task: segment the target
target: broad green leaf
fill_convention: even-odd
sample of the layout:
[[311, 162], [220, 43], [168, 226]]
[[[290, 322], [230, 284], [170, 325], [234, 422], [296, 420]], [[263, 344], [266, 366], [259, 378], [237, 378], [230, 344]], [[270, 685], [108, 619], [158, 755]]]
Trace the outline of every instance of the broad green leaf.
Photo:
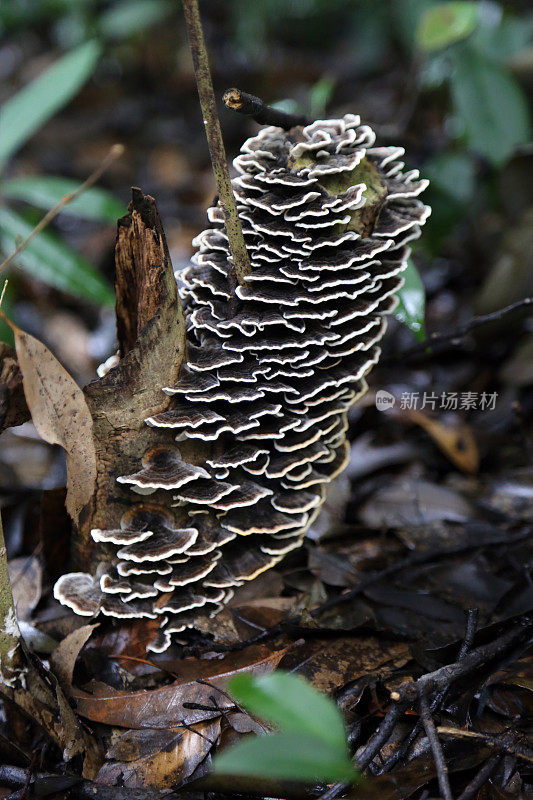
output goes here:
[[530, 125], [527, 101], [521, 88], [511, 74], [495, 63], [490, 61], [471, 48], [464, 46], [455, 55], [455, 68], [452, 74], [451, 84], [454, 112], [463, 126], [468, 145], [470, 149], [483, 155], [495, 166], [500, 166], [511, 156], [517, 145], [529, 141]]
[[464, 152], [443, 152], [427, 161], [424, 165], [424, 175], [430, 179], [432, 185], [437, 187], [459, 202], [464, 203], [471, 201], [474, 191], [474, 163], [471, 156]]
[[405, 282], [402, 288], [398, 293], [399, 303], [396, 309], [395, 314], [396, 318], [406, 325], [414, 334], [418, 341], [422, 341], [426, 338], [425, 325], [425, 289], [417, 269], [411, 259], [409, 259], [407, 269], [402, 273]]
[[271, 735], [248, 738], [218, 755], [214, 758], [214, 771], [221, 774], [254, 776], [255, 777], [306, 781], [310, 783], [317, 781], [355, 782], [358, 778], [358, 774], [346, 754], [345, 748], [341, 750], [324, 744], [324, 739], [295, 733], [281, 733]]
[[173, 11], [173, 4], [165, 0], [132, 0], [125, 2], [120, 0], [99, 16], [99, 25], [102, 35], [106, 37], [121, 40], [142, 32], [166, 17]]
[[[15, 178], [4, 182], [1, 188], [2, 194], [5, 198], [22, 200], [42, 209], [48, 210], [55, 206], [65, 194], [76, 191], [80, 184], [73, 180], [51, 176], [37, 176], [31, 177]], [[126, 207], [107, 191], [98, 187], [93, 187], [83, 192], [76, 200], [64, 206], [61, 212], [86, 219], [115, 223], [126, 211]]]
[[[56, 288], [99, 305], [114, 305], [114, 295], [106, 280], [95, 270], [93, 266], [49, 231], [43, 231], [35, 237], [17, 257], [15, 263], [34, 277]], [[9, 256], [16, 248], [20, 241], [25, 240], [33, 230], [32, 225], [19, 215], [8, 209], [0, 208], [0, 246], [4, 256]]]
[[469, 43], [480, 52], [487, 55], [493, 60], [503, 63], [507, 62], [512, 58], [525, 51], [530, 45], [533, 34], [533, 14], [516, 17], [508, 15], [499, 18], [497, 24], [483, 24], [483, 13], [481, 13], [481, 23], [477, 28]]
[[0, 167], [4, 164], [37, 130], [75, 95], [94, 70], [101, 51], [100, 45], [95, 41], [89, 41], [66, 54], [14, 96], [4, 103], [0, 110], [1, 121], [0, 132]]
[[330, 77], [323, 77], [309, 89], [308, 100], [311, 119], [325, 119], [327, 106], [331, 99], [336, 83], [334, 79]]
[[[13, 307], [14, 293], [15, 295], [13, 281], [9, 280], [8, 285], [6, 286], [1, 306], [1, 310], [9, 320], [14, 320], [14, 311]], [[14, 337], [12, 328], [8, 325], [2, 317], [0, 317], [0, 341], [9, 344], [10, 346], [14, 346]], [[4, 290], [5, 276], [0, 275], [0, 296]]]
[[449, 2], [441, 3], [425, 11], [418, 24], [416, 31], [416, 42], [422, 48], [429, 51], [440, 49], [463, 39], [473, 32], [478, 20], [478, 3], [465, 0], [461, 0], [456, 2]]
[[236, 675], [229, 683], [229, 691], [233, 697], [255, 715], [278, 726], [283, 732], [317, 737], [326, 745], [346, 753], [346, 736], [344, 724], [341, 714], [333, 701], [318, 691], [310, 684], [299, 676], [279, 671], [255, 678], [247, 673]]

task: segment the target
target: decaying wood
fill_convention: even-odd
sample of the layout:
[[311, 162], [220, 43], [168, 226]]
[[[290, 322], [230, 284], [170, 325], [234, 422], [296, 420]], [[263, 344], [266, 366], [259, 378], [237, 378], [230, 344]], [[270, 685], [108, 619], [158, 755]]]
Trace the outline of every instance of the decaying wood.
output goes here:
[[0, 520], [0, 694], [5, 701], [12, 703], [25, 715], [42, 727], [46, 734], [62, 751], [67, 761], [77, 755], [82, 757], [84, 777], [93, 778], [99, 769], [102, 759], [99, 749], [94, 739], [82, 728], [53, 674], [45, 670], [38, 660], [29, 653], [22, 638], [16, 616], [8, 573], [6, 551]]
[[93, 432], [97, 466], [97, 476], [94, 494], [77, 519], [77, 535], [74, 541], [73, 561], [81, 568], [88, 569], [97, 557], [95, 544], [90, 534], [91, 529], [119, 523], [121, 517], [132, 504], [132, 492], [117, 483], [116, 477], [135, 470], [145, 452], [164, 439], [164, 433], [145, 425], [145, 419], [166, 409], [170, 399], [161, 389], [176, 382], [185, 351], [185, 323], [163, 230], [154, 200], [135, 188], [128, 214], [119, 221], [116, 249], [117, 326], [121, 359], [105, 376], [85, 387], [84, 391], [93, 420]]

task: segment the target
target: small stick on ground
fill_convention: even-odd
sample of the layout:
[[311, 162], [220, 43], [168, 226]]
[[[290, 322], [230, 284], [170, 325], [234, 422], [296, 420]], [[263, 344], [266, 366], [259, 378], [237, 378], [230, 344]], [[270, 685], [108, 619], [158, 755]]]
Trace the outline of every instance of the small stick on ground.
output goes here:
[[251, 271], [250, 261], [246, 248], [231, 184], [224, 145], [216, 105], [212, 81], [197, 0], [182, 0], [190, 49], [193, 61], [197, 85], [209, 149], [220, 202], [223, 213], [230, 251], [233, 259], [236, 277], [240, 284]]
[[478, 792], [488, 780], [501, 760], [503, 754], [497, 753], [489, 757], [483, 766], [469, 784], [465, 788], [457, 800], [470, 800], [476, 796]]
[[454, 800], [449, 783], [448, 770], [444, 757], [442, 749], [428, 703], [427, 696], [420, 687], [418, 687], [419, 701], [419, 709], [422, 723], [428, 739], [437, 771], [437, 776], [440, 790], [444, 800]]
[[479, 609], [474, 607], [469, 609], [468, 608], [465, 635], [458, 654], [458, 661], [462, 660], [468, 653], [471, 650], [477, 627], [479, 615]]
[[27, 238], [22, 241], [11, 254], [0, 265], [0, 272], [7, 268], [21, 251], [25, 249], [35, 237], [46, 228], [61, 211], [64, 207], [75, 200], [84, 192], [98, 181], [101, 176], [115, 160], [123, 155], [125, 147], [121, 144], [116, 144], [111, 147], [108, 153], [99, 166], [74, 192], [69, 192], [63, 196], [53, 208], [49, 210], [32, 231]]
[[[533, 306], [533, 297], [531, 296], [522, 299], [505, 307], [485, 315], [474, 317], [467, 323], [450, 332], [434, 332], [425, 340], [413, 346], [394, 358], [394, 362], [415, 356], [427, 352], [429, 348], [434, 348], [447, 343], [457, 344], [471, 331], [485, 324], [499, 320], [515, 311], [529, 306]], [[389, 363], [389, 358], [381, 363], [384, 364]]]
[[296, 114], [291, 114], [267, 105], [258, 97], [244, 92], [237, 88], [231, 88], [226, 90], [223, 96], [223, 101], [227, 108], [249, 117], [258, 123], [264, 125], [271, 125], [279, 127], [285, 130], [289, 130], [294, 127], [307, 125], [311, 123], [304, 115]]
[[[375, 773], [379, 775], [389, 772], [399, 761], [403, 760], [420, 732], [422, 727], [422, 722], [420, 718], [411, 731], [399, 747]], [[465, 634], [458, 655], [458, 662], [466, 657], [472, 646], [478, 620], [478, 608], [470, 608], [467, 613], [467, 618]], [[434, 713], [439, 711], [448, 693], [448, 688], [445, 688], [434, 697], [430, 706], [430, 712]]]
[[452, 664], [447, 665], [424, 675], [416, 681], [408, 681], [404, 683], [391, 693], [391, 700], [396, 702], [415, 703], [421, 692], [426, 695], [442, 691], [453, 683], [508, 652], [522, 642], [532, 641], [533, 633], [533, 619], [528, 615], [523, 615], [519, 623], [509, 631], [491, 642], [473, 650], [462, 659]]

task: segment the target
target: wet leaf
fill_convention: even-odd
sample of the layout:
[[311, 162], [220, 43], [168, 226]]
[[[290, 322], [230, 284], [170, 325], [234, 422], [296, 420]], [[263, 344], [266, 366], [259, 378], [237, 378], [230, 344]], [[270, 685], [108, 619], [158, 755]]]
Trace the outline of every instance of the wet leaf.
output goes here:
[[426, 338], [425, 325], [425, 289], [418, 271], [412, 260], [409, 258], [407, 267], [403, 273], [404, 283], [398, 294], [399, 302], [394, 315], [409, 328], [413, 333], [418, 341], [422, 341]]
[[247, 739], [217, 756], [214, 761], [214, 769], [216, 773], [297, 780], [312, 782], [316, 780], [349, 782], [356, 781], [358, 776], [345, 751], [324, 743], [323, 739], [308, 735], [283, 733], [261, 737], [255, 737]]
[[33, 422], [40, 436], [49, 443], [61, 445], [66, 450], [67, 470], [67, 489], [66, 506], [71, 517], [75, 517], [91, 497], [96, 477], [96, 465], [92, 433], [92, 419], [82, 391], [71, 377], [44, 344], [13, 325], [18, 362], [23, 376], [24, 391]]
[[75, 48], [59, 59], [50, 67], [3, 105], [1, 109], [2, 123], [0, 127], [0, 167], [4, 164], [39, 128], [74, 96], [92, 73], [100, 56], [101, 46], [94, 40]]
[[425, 11], [419, 22], [416, 32], [416, 40], [418, 45], [425, 50], [435, 50], [440, 49], [465, 38], [475, 30], [478, 19], [478, 3], [464, 0], [460, 2], [449, 2], [441, 3]]
[[[67, 193], [73, 193], [79, 188], [80, 184], [74, 180], [52, 176], [28, 176], [4, 181], [2, 187], [2, 194], [9, 199], [22, 200], [44, 210], [52, 209]], [[126, 207], [107, 191], [97, 186], [86, 190], [77, 198], [63, 207], [61, 213], [91, 220], [104, 221], [114, 224], [118, 218], [124, 215], [126, 211]]]
[[242, 674], [234, 677], [228, 685], [228, 690], [244, 707], [256, 716], [277, 726], [281, 731], [305, 737], [314, 737], [323, 741], [325, 745], [342, 752], [345, 747], [346, 735], [343, 719], [335, 704], [300, 676], [279, 671], [256, 678], [248, 674]]
[[364, 523], [370, 527], [377, 529], [387, 527], [395, 528], [413, 525], [417, 526], [440, 520], [463, 522], [471, 518], [473, 514], [471, 506], [459, 493], [447, 488], [427, 481], [412, 479], [400, 479], [377, 491], [360, 509], [359, 514]]
[[454, 59], [451, 88], [455, 112], [464, 126], [467, 142], [470, 149], [483, 155], [495, 166], [500, 166], [511, 156], [517, 145], [528, 141], [530, 133], [530, 124], [527, 101], [520, 86], [510, 73], [469, 47], [463, 46]]
[[[99, 305], [113, 306], [114, 302], [114, 295], [106, 280], [98, 273], [93, 266], [52, 233], [45, 230], [39, 234], [17, 255], [16, 262], [22, 269], [35, 278], [68, 293]], [[33, 226], [22, 217], [9, 209], [0, 208], [0, 244], [4, 254], [9, 255], [15, 250], [19, 242], [25, 240], [32, 232]]]

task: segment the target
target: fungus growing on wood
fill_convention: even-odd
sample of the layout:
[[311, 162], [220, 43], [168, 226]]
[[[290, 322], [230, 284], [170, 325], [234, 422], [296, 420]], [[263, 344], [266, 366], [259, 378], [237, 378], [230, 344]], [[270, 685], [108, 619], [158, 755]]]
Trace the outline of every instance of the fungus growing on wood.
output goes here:
[[116, 477], [118, 482], [138, 493], [151, 493], [150, 505], [131, 495], [132, 510], [108, 527], [91, 531], [99, 549], [99, 575], [72, 573], [57, 581], [55, 597], [81, 615], [104, 614], [120, 618], [148, 616], [160, 618], [160, 632], [149, 648], [161, 653], [176, 636], [194, 626], [195, 609], [214, 615], [231, 596], [231, 590], [278, 563], [287, 552], [299, 546], [325, 498], [327, 484], [344, 469], [350, 452], [345, 436], [348, 410], [366, 390], [365, 376], [378, 361], [388, 313], [393, 311], [410, 251], [407, 243], [416, 238], [431, 210], [417, 198], [427, 185], [415, 171], [403, 172], [401, 147], [376, 147], [374, 133], [354, 115], [320, 121], [286, 130], [270, 126], [245, 142], [234, 164], [239, 173], [233, 184], [251, 269], [237, 284], [221, 209], [209, 209], [210, 227], [196, 238], [197, 253], [178, 280], [186, 322], [187, 358], [174, 385], [161, 388], [171, 399], [161, 412], [145, 418], [159, 438], [129, 474]]

